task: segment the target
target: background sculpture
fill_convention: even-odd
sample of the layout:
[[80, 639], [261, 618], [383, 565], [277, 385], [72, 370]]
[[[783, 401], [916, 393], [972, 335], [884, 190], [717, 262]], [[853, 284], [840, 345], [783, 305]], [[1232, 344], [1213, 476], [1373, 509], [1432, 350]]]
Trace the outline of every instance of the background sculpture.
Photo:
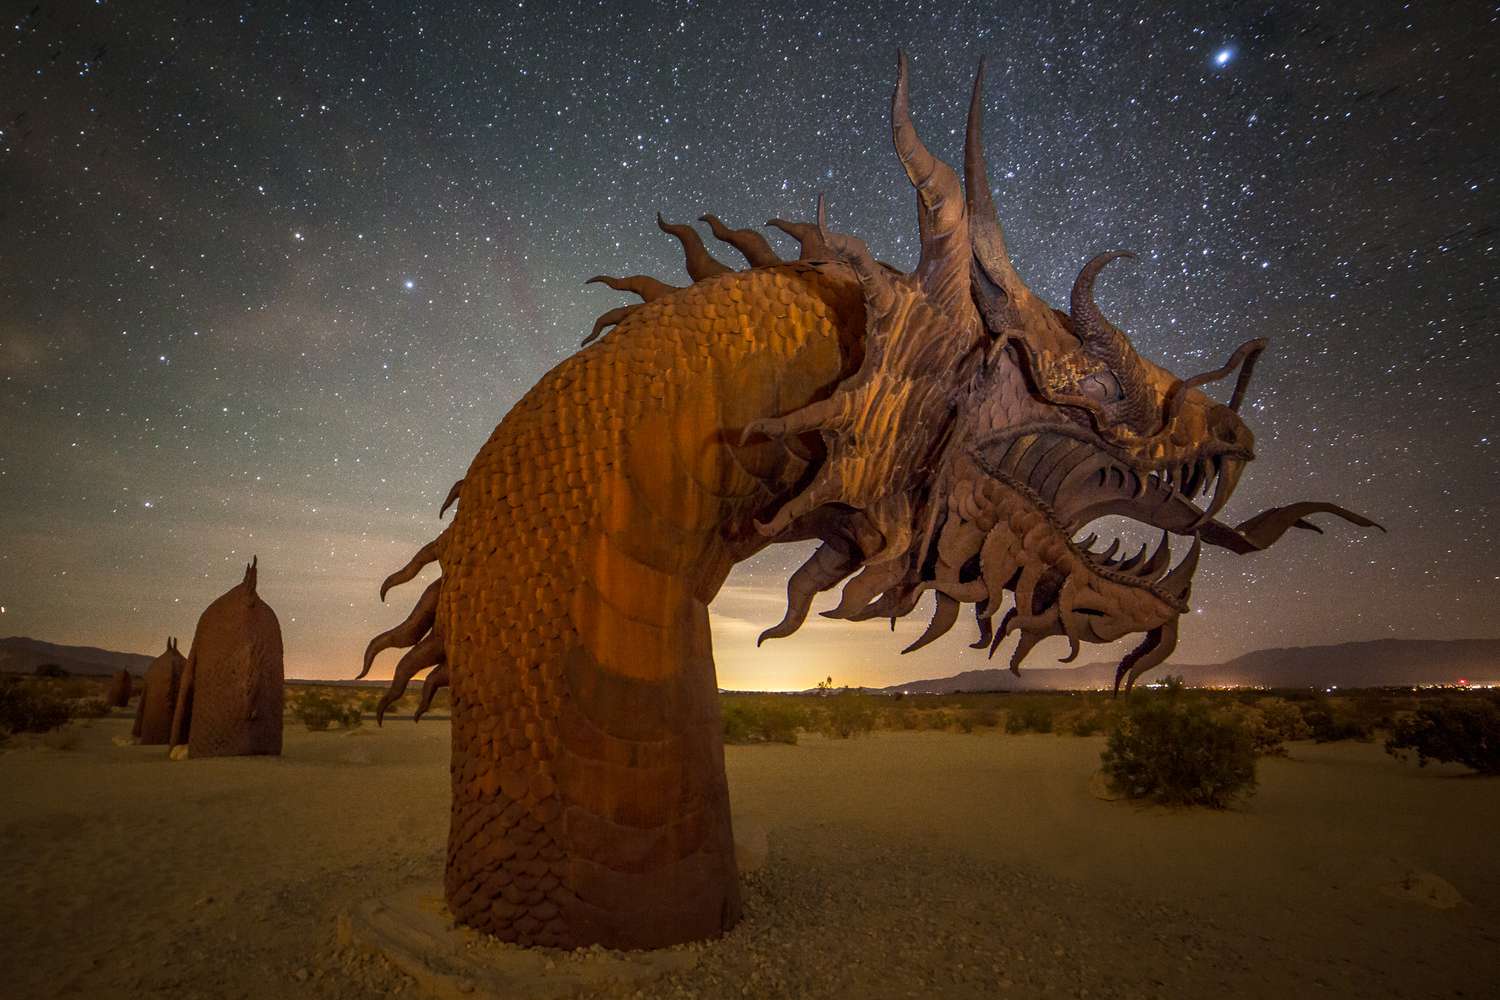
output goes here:
[[190, 757], [279, 754], [282, 748], [284, 672], [282, 638], [276, 614], [256, 593], [257, 571], [255, 560], [247, 568], [243, 581], [212, 602], [199, 618], [180, 684], [171, 730], [171, 745], [188, 745]]
[[105, 702], [108, 707], [115, 708], [127, 707], [133, 691], [133, 680], [128, 670], [122, 668], [113, 675], [106, 691]]
[[[1011, 264], [986, 178], [977, 80], [970, 112], [963, 181], [919, 141], [910, 117], [904, 57], [891, 110], [896, 155], [917, 192], [921, 261], [909, 275], [876, 260], [859, 240], [829, 231], [820, 203], [817, 223], [771, 220], [801, 245], [797, 261], [783, 261], [759, 233], [702, 218], [751, 265], [738, 273], [713, 258], [691, 226], [657, 223], [683, 243], [692, 284], [680, 289], [646, 276], [593, 278], [644, 300], [601, 316], [580, 354], [555, 367], [504, 418], [440, 508], [459, 503], [453, 523], [382, 584], [381, 596], [435, 561], [442, 567], [405, 622], [371, 640], [361, 677], [382, 649], [406, 647], [381, 711], [425, 668], [424, 703], [444, 684], [453, 693], [452, 810], [444, 891], [457, 920], [519, 943], [652, 947], [721, 933], [740, 911], [706, 609], [732, 565], [769, 543], [819, 539], [817, 551], [789, 580], [787, 614], [761, 638], [788, 636], [802, 623], [816, 594], [847, 580], [832, 618], [894, 618], [909, 613], [928, 589], [937, 592], [935, 618], [914, 649], [951, 628], [963, 603], [973, 604], [984, 649], [1019, 631], [1013, 667], [1046, 635], [1065, 636], [1073, 646], [1145, 634], [1116, 675], [1126, 685], [1170, 654], [1204, 542], [1244, 552], [1263, 548], [1317, 511], [1372, 523], [1330, 504], [1292, 505], [1232, 527], [1216, 520], [1253, 455], [1253, 436], [1238, 414], [1262, 340], [1244, 344], [1223, 368], [1182, 380], [1140, 356], [1094, 303], [1093, 284], [1116, 252], [1085, 264], [1064, 314], [1032, 294]], [[1122, 513], [1163, 530], [1161, 546], [1126, 558], [1072, 539], [1092, 518]], [[1239, 373], [1228, 406], [1207, 397], [1201, 386]], [[1168, 534], [1192, 540], [1173, 569]], [[992, 623], [1007, 592], [1015, 598], [997, 630]]]
[[170, 740], [173, 715], [176, 707], [181, 677], [187, 661], [178, 651], [176, 637], [169, 637], [165, 651], [148, 665], [143, 677], [142, 686], [132, 733], [144, 745], [167, 745]]

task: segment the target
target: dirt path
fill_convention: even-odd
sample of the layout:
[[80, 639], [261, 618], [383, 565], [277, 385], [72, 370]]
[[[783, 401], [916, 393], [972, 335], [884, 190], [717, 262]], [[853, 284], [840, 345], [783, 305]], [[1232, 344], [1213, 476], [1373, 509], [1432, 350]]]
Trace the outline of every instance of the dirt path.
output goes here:
[[[802, 745], [729, 748], [728, 763], [737, 827], [769, 831], [770, 863], [747, 879], [747, 918], [726, 940], [702, 948], [699, 966], [645, 993], [666, 997], [1117, 997], [1486, 996], [1500, 978], [1500, 781], [1394, 763], [1374, 745], [1294, 746], [1291, 759], [1263, 762], [1260, 793], [1240, 809], [1219, 813], [1170, 811], [1099, 800], [1088, 794], [1101, 740], [1069, 737], [897, 733], [844, 742], [807, 737]], [[97, 721], [70, 752], [38, 747], [0, 753], [0, 979], [5, 997], [318, 997], [354, 1000], [414, 990], [382, 962], [338, 949], [333, 931], [337, 912], [398, 885], [439, 881], [446, 828], [447, 729], [443, 722], [319, 734], [290, 729], [284, 758], [167, 762], [162, 748], [115, 747], [127, 719]]]

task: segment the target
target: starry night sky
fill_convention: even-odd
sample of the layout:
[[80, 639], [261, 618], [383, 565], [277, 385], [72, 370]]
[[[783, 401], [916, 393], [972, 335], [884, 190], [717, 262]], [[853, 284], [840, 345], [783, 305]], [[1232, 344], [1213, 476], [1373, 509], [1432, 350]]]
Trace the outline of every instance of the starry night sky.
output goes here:
[[[156, 653], [168, 632], [190, 638], [198, 613], [259, 554], [261, 592], [281, 616], [291, 676], [352, 676], [367, 637], [401, 619], [420, 585], [377, 599], [378, 582], [440, 529], [436, 506], [502, 415], [543, 372], [574, 351], [595, 317], [628, 297], [582, 282], [592, 274], [648, 273], [685, 284], [677, 243], [653, 224], [716, 212], [733, 227], [810, 214], [817, 191], [828, 192], [833, 222], [905, 268], [916, 260], [915, 200], [890, 148], [887, 113], [897, 44], [911, 53], [914, 119], [933, 151], [958, 165], [969, 83], [980, 55], [990, 59], [985, 142], [1015, 263], [1034, 290], [1059, 305], [1088, 256], [1118, 246], [1141, 254], [1100, 280], [1099, 301], [1143, 352], [1183, 375], [1218, 366], [1242, 340], [1270, 336], [1247, 411], [1259, 450], [1225, 519], [1303, 498], [1337, 501], [1384, 522], [1388, 536], [1331, 521], [1324, 536], [1298, 532], [1260, 556], [1206, 553], [1177, 662], [1207, 662], [1262, 647], [1388, 637], [1468, 637], [1500, 634], [1497, 222], [1500, 30], [1492, 3], [1259, 3], [476, 4], [431, 14], [416, 4], [7, 4], [0, 57], [0, 633]], [[754, 634], [780, 618], [784, 580], [807, 550], [786, 545], [738, 568], [714, 609], [721, 685], [743, 688], [891, 682], [985, 666], [966, 625], [912, 658], [896, 654], [926, 623], [925, 604], [898, 630], [813, 619], [798, 636], [754, 650]]]

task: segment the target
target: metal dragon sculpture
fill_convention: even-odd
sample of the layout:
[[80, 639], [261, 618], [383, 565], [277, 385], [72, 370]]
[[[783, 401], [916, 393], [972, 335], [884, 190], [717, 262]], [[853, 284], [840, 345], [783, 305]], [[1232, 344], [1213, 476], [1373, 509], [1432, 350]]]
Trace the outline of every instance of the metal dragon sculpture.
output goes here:
[[[1254, 438], [1238, 413], [1264, 340], [1243, 344], [1221, 369], [1182, 379], [1140, 356], [1094, 302], [1095, 279], [1121, 252], [1101, 254], [1082, 267], [1065, 314], [1035, 296], [1012, 265], [988, 184], [980, 140], [981, 74], [973, 86], [963, 178], [924, 147], [910, 119], [904, 56], [891, 108], [895, 151], [917, 194], [921, 260], [910, 274], [876, 260], [861, 240], [829, 230], [820, 200], [817, 223], [771, 220], [801, 245], [797, 260], [783, 261], [760, 233], [702, 219], [751, 265], [738, 272], [714, 259], [691, 226], [657, 223], [683, 244], [691, 285], [679, 288], [646, 276], [592, 278], [644, 300], [602, 315], [580, 353], [552, 369], [504, 418], [440, 508], [459, 503], [453, 523], [383, 584], [380, 596], [436, 561], [442, 569], [406, 620], [369, 643], [362, 677], [382, 649], [405, 647], [380, 713], [427, 667], [418, 717], [445, 684], [452, 695], [452, 807], [445, 882], [447, 904], [458, 921], [526, 945], [652, 947], [719, 934], [738, 918], [739, 906], [707, 608], [732, 566], [770, 543], [818, 540], [816, 551], [789, 579], [787, 614], [762, 639], [793, 634], [819, 593], [845, 582], [833, 619], [897, 619], [933, 590], [937, 613], [913, 649], [944, 635], [970, 603], [988, 651], [1017, 631], [1014, 668], [1043, 637], [1064, 636], [1073, 646], [1145, 635], [1117, 670], [1125, 687], [1171, 654], [1203, 544], [1256, 552], [1322, 511], [1368, 527], [1373, 522], [1329, 503], [1293, 503], [1231, 526], [1217, 519], [1254, 454]], [[1163, 530], [1162, 546], [1126, 558], [1072, 539], [1091, 519], [1120, 514]], [[1228, 405], [1209, 398], [1205, 385], [1236, 376]], [[1170, 568], [1170, 534], [1193, 539], [1185, 558]]]

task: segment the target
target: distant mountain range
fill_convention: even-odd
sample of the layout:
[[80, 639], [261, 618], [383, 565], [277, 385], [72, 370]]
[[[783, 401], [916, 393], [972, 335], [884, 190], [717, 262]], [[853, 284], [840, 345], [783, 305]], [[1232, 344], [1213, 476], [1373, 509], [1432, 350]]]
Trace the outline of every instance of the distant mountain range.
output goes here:
[[[1387, 639], [1364, 642], [1258, 650], [1223, 663], [1204, 665], [1169, 663], [1145, 676], [1145, 681], [1178, 673], [1192, 686], [1317, 687], [1370, 687], [1467, 683], [1500, 685], [1500, 639], [1434, 640]], [[950, 677], [909, 681], [880, 689], [887, 692], [946, 693], [961, 691], [1018, 691], [1109, 688], [1116, 668], [1110, 663], [1092, 663], [1073, 668], [1024, 667], [1019, 678], [1002, 668], [967, 671]], [[109, 675], [123, 667], [139, 677], [154, 658], [150, 655], [118, 652], [92, 647], [59, 645], [23, 637], [0, 638], [0, 672], [33, 673], [39, 665], [56, 664], [71, 674]], [[356, 686], [383, 686], [385, 682], [318, 681]]]
[[155, 657], [149, 655], [112, 651], [93, 647], [60, 645], [24, 637], [0, 638], [0, 672], [33, 673], [39, 665], [54, 664], [71, 674], [110, 675], [123, 668], [139, 677]]
[[[1196, 665], [1170, 662], [1145, 676], [1143, 683], [1170, 674], [1180, 675], [1191, 686], [1318, 687], [1371, 687], [1468, 683], [1477, 684], [1500, 684], [1500, 639], [1434, 640], [1383, 639], [1363, 642], [1258, 650], [1220, 664]], [[881, 689], [888, 692], [947, 693], [962, 691], [1012, 691], [1111, 688], [1116, 667], [1114, 663], [1093, 663], [1074, 668], [1023, 668], [1019, 678], [1003, 668], [967, 671], [950, 677], [911, 681]]]

